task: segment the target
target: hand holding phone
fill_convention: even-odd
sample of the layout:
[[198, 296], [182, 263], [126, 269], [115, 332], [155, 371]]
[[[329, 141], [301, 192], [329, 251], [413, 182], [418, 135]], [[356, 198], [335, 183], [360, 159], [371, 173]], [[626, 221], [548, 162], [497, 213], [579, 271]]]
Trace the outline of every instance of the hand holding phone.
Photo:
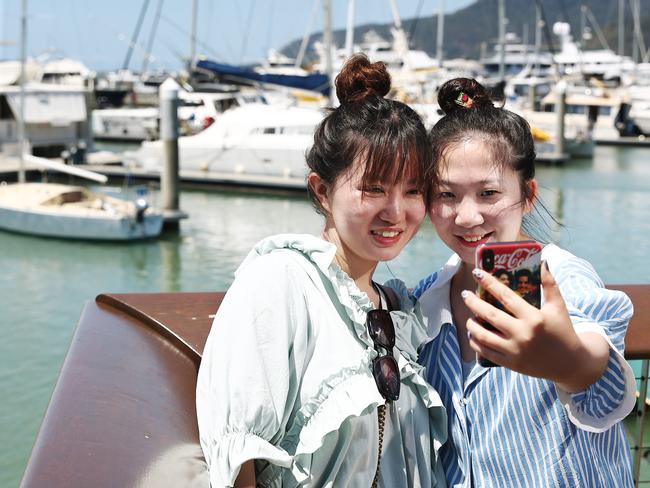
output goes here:
[[[476, 249], [476, 266], [494, 276], [533, 306], [540, 308], [541, 302], [540, 276], [541, 256], [541, 245], [534, 241], [518, 241], [514, 242], [496, 242], [483, 244]], [[508, 312], [500, 302], [487, 292], [479, 287], [477, 294], [480, 298], [501, 310]], [[479, 363], [485, 367], [498, 366], [494, 363], [479, 357]], [[482, 320], [478, 321], [489, 330], [495, 330], [494, 326]]]

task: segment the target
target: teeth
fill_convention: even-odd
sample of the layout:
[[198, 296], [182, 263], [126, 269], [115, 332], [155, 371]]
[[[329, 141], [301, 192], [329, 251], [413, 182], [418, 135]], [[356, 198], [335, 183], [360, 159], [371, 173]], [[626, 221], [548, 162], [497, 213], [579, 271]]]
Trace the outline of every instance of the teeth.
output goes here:
[[379, 235], [383, 237], [390, 238], [397, 236], [400, 233], [397, 231], [373, 231], [374, 234]]
[[481, 240], [484, 236], [485, 235], [482, 235], [478, 236], [463, 236], [463, 239], [467, 242], [475, 242]]

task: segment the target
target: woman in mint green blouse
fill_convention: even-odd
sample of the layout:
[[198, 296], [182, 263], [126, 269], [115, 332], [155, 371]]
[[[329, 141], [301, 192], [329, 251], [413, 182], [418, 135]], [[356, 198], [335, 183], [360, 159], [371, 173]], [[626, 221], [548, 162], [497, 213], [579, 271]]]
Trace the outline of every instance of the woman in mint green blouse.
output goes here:
[[416, 352], [426, 336], [418, 310], [413, 308], [401, 281], [391, 289], [374, 284], [372, 277], [378, 262], [394, 259], [413, 236], [424, 219], [430, 159], [425, 128], [416, 113], [404, 104], [384, 98], [390, 88], [390, 78], [383, 63], [371, 64], [364, 55], [356, 55], [344, 67], [335, 83], [341, 105], [329, 113], [317, 129], [307, 158], [309, 195], [326, 221], [321, 235], [276, 235], [260, 241], [237, 270], [235, 280], [218, 311], [204, 353], [197, 385], [197, 410], [201, 443], [209, 468], [212, 487], [239, 486], [417, 487], [446, 486], [437, 451], [446, 439], [446, 415], [439, 396], [423, 379]]

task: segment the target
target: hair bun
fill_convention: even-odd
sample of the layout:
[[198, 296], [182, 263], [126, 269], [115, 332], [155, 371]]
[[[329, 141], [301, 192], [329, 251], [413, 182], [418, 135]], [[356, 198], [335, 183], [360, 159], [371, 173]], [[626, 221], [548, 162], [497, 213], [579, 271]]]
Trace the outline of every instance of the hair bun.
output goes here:
[[466, 78], [455, 78], [444, 83], [440, 88], [438, 94], [438, 102], [441, 109], [447, 114], [460, 110], [474, 109], [487, 108], [485, 107], [493, 108], [494, 106], [490, 97], [486, 89], [474, 79]]
[[361, 101], [371, 96], [383, 97], [388, 94], [391, 86], [391, 78], [384, 63], [380, 62], [371, 63], [368, 57], [364, 54], [356, 54], [349, 58], [335, 79], [336, 91], [337, 96], [341, 104], [352, 103]]

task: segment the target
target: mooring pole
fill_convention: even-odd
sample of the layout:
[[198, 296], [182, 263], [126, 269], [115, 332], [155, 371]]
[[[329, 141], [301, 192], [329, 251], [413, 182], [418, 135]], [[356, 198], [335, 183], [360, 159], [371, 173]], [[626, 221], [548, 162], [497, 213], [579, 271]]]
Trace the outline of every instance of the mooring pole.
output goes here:
[[179, 221], [188, 216], [179, 209], [179, 192], [180, 188], [178, 134], [178, 97], [179, 85], [173, 78], [169, 78], [159, 87], [160, 111], [160, 132], [164, 155], [163, 168], [161, 175], [161, 190], [163, 215], [166, 225], [177, 226]]
[[556, 112], [556, 153], [561, 156], [565, 151], [565, 140], [564, 136], [565, 132], [566, 95], [567, 85], [564, 80], [560, 80], [555, 87], [556, 93], [555, 114]]

